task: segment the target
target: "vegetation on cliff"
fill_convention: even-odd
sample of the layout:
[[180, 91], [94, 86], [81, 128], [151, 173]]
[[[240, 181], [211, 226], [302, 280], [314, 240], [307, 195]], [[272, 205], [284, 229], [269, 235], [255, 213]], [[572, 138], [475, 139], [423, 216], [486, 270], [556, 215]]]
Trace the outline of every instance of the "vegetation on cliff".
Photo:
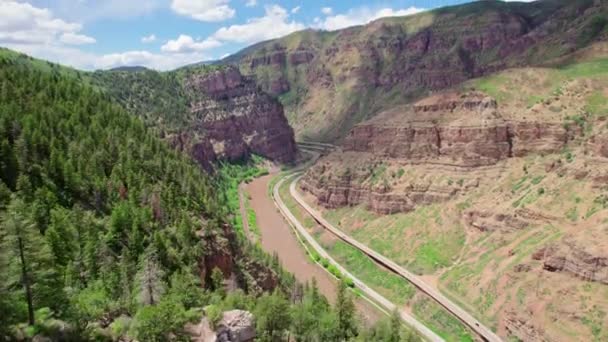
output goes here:
[[[315, 284], [300, 285], [282, 271], [278, 261], [248, 243], [229, 223], [238, 225], [238, 182], [263, 172], [252, 164], [239, 165], [223, 164], [215, 177], [205, 173], [186, 156], [173, 150], [144, 125], [141, 119], [131, 115], [84, 79], [82, 73], [2, 50], [0, 60], [0, 274], [0, 340], [30, 339], [37, 335], [66, 340], [116, 340], [120, 338], [135, 338], [142, 341], [187, 340], [185, 323], [200, 319], [203, 312], [212, 319], [223, 311], [234, 308], [248, 309], [255, 314], [259, 340], [278, 341], [287, 339], [336, 341], [351, 340], [409, 341], [417, 338], [402, 331], [402, 325], [388, 322], [371, 330], [364, 329], [355, 318], [351, 295], [343, 284], [340, 288], [339, 300], [333, 307], [319, 294]], [[239, 291], [226, 293], [224, 277], [234, 274]], [[256, 283], [260, 277], [270, 281], [268, 287]], [[221, 269], [232, 263], [233, 269]]]
[[77, 334], [89, 334], [94, 322], [109, 322], [121, 315], [140, 318], [160, 315], [155, 311], [171, 311], [176, 320], [168, 330], [175, 330], [188, 309], [200, 303], [202, 292], [196, 289], [202, 285], [197, 275], [198, 262], [207, 253], [199, 235], [220, 234], [225, 207], [217, 195], [210, 178], [184, 156], [175, 152], [146, 129], [141, 121], [129, 114], [65, 69], [54, 67], [44, 69], [4, 51], [0, 59], [0, 113], [1, 165], [0, 179], [2, 218], [0, 241], [2, 248], [1, 278], [2, 304], [2, 336], [13, 333], [17, 323], [29, 322], [28, 334], [43, 329], [43, 317], [69, 321]]
[[334, 141], [343, 138], [354, 125], [397, 105], [408, 103], [433, 91], [448, 88], [470, 79], [515, 66], [543, 66], [553, 60], [607, 38], [608, 10], [604, 2], [591, 0], [545, 0], [530, 2], [478, 1], [433, 10], [405, 17], [382, 18], [368, 24], [330, 32], [315, 30], [307, 30], [255, 45], [227, 58], [219, 63], [238, 65], [244, 74], [254, 76], [262, 89], [278, 96], [285, 107], [286, 114], [298, 137], [305, 139]]

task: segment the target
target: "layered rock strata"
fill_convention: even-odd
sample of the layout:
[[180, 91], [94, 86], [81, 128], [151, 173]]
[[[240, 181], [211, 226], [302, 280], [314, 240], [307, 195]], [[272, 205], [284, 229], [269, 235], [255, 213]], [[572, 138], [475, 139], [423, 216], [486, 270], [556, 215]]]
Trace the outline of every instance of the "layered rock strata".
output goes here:
[[[322, 160], [309, 170], [302, 182], [302, 188], [314, 194], [322, 205], [332, 208], [348, 205], [364, 204], [373, 211], [384, 214], [413, 210], [417, 205], [434, 203], [449, 200], [462, 190], [477, 186], [478, 181], [467, 176], [477, 171], [497, 166], [500, 162], [513, 157], [520, 157], [535, 153], [544, 154], [559, 152], [572, 140], [581, 135], [581, 127], [564, 125], [560, 123], [504, 120], [494, 99], [480, 92], [472, 91], [464, 93], [455, 92], [443, 93], [424, 99], [410, 106], [400, 107], [380, 114], [373, 119], [358, 125], [347, 136], [342, 146], [343, 157], [331, 156]], [[448, 168], [452, 170], [443, 173], [456, 179], [463, 178], [459, 183], [448, 184], [439, 177], [425, 181], [409, 180], [405, 186], [395, 187], [385, 182], [370, 182], [371, 172], [352, 170], [337, 170], [337, 168], [348, 168], [341, 159], [367, 159], [411, 165], [425, 165], [430, 168]], [[499, 226], [523, 227], [524, 223], [504, 217], [497, 219], [489, 215], [475, 215], [483, 229], [493, 230]]]
[[242, 76], [236, 68], [226, 68], [204, 74], [191, 76], [186, 82], [185, 86], [193, 95], [194, 100], [190, 103], [190, 109], [195, 121], [189, 124], [190, 128], [172, 138], [173, 145], [181, 149], [187, 149], [194, 158], [204, 165], [217, 159], [237, 160], [252, 154], [257, 154], [279, 162], [291, 162], [295, 156], [295, 143], [292, 130], [283, 113], [282, 105], [277, 101], [257, 88], [254, 82]]

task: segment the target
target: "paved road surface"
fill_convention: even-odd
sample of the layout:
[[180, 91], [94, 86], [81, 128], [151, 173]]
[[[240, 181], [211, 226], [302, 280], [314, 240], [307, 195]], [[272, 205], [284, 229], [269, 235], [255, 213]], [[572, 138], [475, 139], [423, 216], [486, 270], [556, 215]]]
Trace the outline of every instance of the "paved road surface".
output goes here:
[[[390, 313], [397, 307], [394, 304], [368, 286], [349, 272], [330, 256], [317, 242], [308, 232], [306, 229], [289, 210], [283, 201], [279, 193], [280, 186], [288, 179], [294, 176], [293, 174], [280, 180], [273, 188], [273, 197], [277, 206], [283, 215], [292, 225], [297, 231], [315, 250], [320, 256], [326, 259], [337, 268], [343, 274], [351, 278], [356, 286], [367, 296], [383, 307]], [[402, 311], [400, 313], [402, 320], [415, 329], [424, 337], [429, 341], [438, 342], [444, 341], [441, 337], [437, 335], [423, 324], [407, 313]]]
[[315, 220], [325, 228], [344, 241], [357, 248], [384, 266], [408, 280], [422, 291], [432, 298], [467, 325], [481, 337], [486, 341], [495, 342], [501, 342], [501, 339], [490, 329], [485, 326], [467, 312], [455, 304], [437, 290], [426, 283], [416, 275], [408, 271], [394, 262], [354, 239], [335, 227], [322, 217], [320, 213], [305, 202], [296, 190], [297, 181], [302, 177], [301, 175], [294, 179], [290, 185], [290, 194]]

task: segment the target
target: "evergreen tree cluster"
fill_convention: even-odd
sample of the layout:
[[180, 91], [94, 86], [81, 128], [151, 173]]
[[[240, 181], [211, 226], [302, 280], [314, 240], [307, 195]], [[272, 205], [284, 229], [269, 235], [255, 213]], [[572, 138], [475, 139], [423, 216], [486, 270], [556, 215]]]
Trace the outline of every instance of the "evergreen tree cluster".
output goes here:
[[[345, 282], [341, 284], [333, 307], [320, 293], [315, 284], [303, 286], [282, 270], [278, 258], [267, 255], [258, 246], [249, 244], [238, 227], [238, 183], [264, 172], [251, 165], [220, 165], [215, 177], [205, 173], [185, 156], [174, 151], [145, 126], [140, 118], [131, 115], [114, 103], [111, 96], [92, 85], [87, 74], [0, 49], [0, 341], [29, 340], [38, 334], [63, 341], [138, 339], [144, 341], [189, 340], [184, 328], [187, 322], [198, 322], [203, 314], [216, 323], [227, 309], [245, 309], [254, 313], [259, 341], [416, 341], [416, 337], [405, 334], [398, 318], [383, 321], [373, 329], [363, 328], [356, 315], [352, 296]], [[227, 224], [237, 227], [230, 245], [240, 254], [236, 267], [266, 268], [278, 278], [278, 287], [271, 293], [262, 293], [245, 269], [239, 276], [246, 279], [240, 283], [248, 293], [241, 290], [226, 292], [223, 272], [216, 268], [210, 272], [206, 283], [201, 282], [201, 261], [213, 254], [228, 237], [224, 236]]]
[[[174, 283], [182, 287], [188, 284], [198, 293], [201, 285], [196, 274], [199, 261], [205, 252], [199, 236], [219, 231], [226, 210], [214, 188], [213, 180], [187, 158], [174, 151], [145, 128], [141, 120], [130, 115], [100, 92], [84, 83], [79, 73], [69, 73], [60, 68], [41, 68], [4, 52], [0, 56], [0, 218], [0, 337], [13, 335], [17, 324], [26, 323], [40, 330], [38, 317], [46, 311], [53, 318], [69, 322], [81, 333], [90, 328], [91, 324], [123, 315], [137, 318], [141, 311], [163, 304], [163, 299], [171, 295]], [[184, 311], [198, 302], [190, 299], [177, 304]]]

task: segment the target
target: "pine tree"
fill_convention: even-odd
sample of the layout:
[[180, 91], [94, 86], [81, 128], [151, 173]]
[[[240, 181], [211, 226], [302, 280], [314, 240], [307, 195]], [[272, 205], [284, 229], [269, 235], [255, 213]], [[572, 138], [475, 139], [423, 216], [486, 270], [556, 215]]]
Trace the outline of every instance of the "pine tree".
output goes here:
[[14, 266], [7, 273], [8, 282], [20, 283], [27, 303], [28, 313], [27, 321], [31, 325], [35, 324], [34, 312], [37, 307], [41, 307], [45, 304], [51, 304], [58, 293], [62, 291], [52, 261], [50, 250], [44, 238], [28, 216], [24, 202], [14, 196], [2, 219], [2, 224], [0, 228], [4, 237], [2, 243], [2, 250], [6, 252], [10, 259], [15, 260]]
[[397, 309], [395, 309], [391, 315], [390, 322], [390, 326], [388, 340], [387, 342], [400, 342], [401, 340], [400, 334], [401, 334], [402, 327], [400, 315]]
[[261, 336], [258, 338], [262, 341], [270, 341], [268, 342], [281, 341], [283, 338], [284, 333], [289, 327], [291, 322], [291, 318], [289, 314], [289, 302], [276, 290], [272, 295], [265, 295], [259, 299], [255, 311], [257, 333]]
[[139, 288], [139, 302], [144, 305], [153, 305], [158, 302], [165, 291], [165, 285], [163, 280], [164, 272], [158, 260], [158, 254], [152, 243], [146, 250], [142, 257], [140, 265], [140, 269], [137, 276], [137, 285]]
[[339, 286], [336, 302], [336, 311], [338, 322], [338, 336], [340, 340], [345, 341], [357, 335], [357, 326], [355, 318], [355, 308], [353, 300], [347, 289], [347, 283], [342, 279]]
[[226, 293], [224, 283], [224, 277], [223, 273], [219, 268], [215, 267], [212, 271], [211, 275], [211, 279], [212, 289], [223, 297], [227, 294]]

